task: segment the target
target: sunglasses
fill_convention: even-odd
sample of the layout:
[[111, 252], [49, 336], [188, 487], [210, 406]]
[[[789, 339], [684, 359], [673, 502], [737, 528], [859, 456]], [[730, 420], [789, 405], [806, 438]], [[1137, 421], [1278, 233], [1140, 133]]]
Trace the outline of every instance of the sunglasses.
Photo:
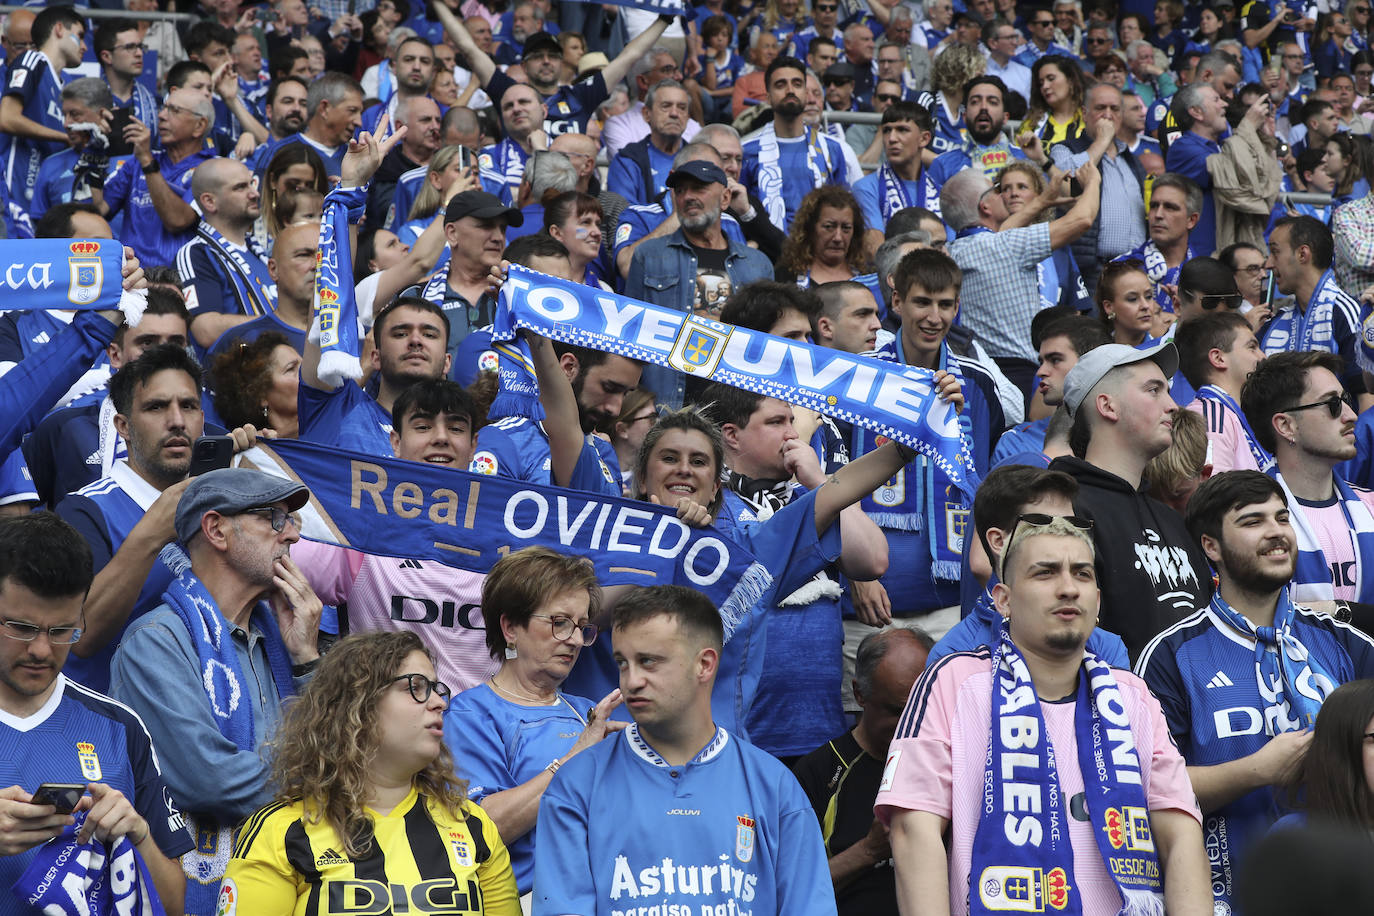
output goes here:
[[813, 12], [836, 12], [838, 9], [838, 5], [832, 5], [818, 4], [813, 7]]
[[901, 102], [901, 96], [895, 94], [875, 93], [874, 98], [879, 101], [890, 103]]
[[1323, 400], [1307, 404], [1294, 406], [1279, 412], [1288, 413], [1321, 407], [1325, 407], [1332, 419], [1339, 418], [1344, 408], [1345, 403], [1339, 395], [1334, 394]]
[[1093, 530], [1094, 524], [1092, 520], [1077, 516], [1055, 516], [1039, 513], [1026, 513], [1018, 516], [1010, 531], [1005, 543], [1009, 545], [1013, 543], [1015, 535], [1020, 525], [1024, 523], [1032, 527], [1041, 527], [1049, 525], [1057, 518], [1062, 518], [1074, 527], [1082, 531], [1089, 532]]
[[1198, 301], [1202, 309], [1209, 311], [1224, 306], [1239, 307], [1239, 296], [1230, 294], [1212, 294], [1202, 295], [1194, 294], [1194, 298]]

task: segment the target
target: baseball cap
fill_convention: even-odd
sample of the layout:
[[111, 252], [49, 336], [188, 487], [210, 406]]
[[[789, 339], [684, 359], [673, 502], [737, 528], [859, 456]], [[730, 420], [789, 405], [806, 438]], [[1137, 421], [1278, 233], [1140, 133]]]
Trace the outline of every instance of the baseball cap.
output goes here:
[[1067, 374], [1064, 384], [1064, 403], [1070, 414], [1074, 415], [1081, 404], [1109, 372], [1117, 368], [1148, 360], [1156, 361], [1166, 378], [1171, 378], [1178, 370], [1178, 353], [1171, 340], [1144, 350], [1121, 344], [1108, 344], [1097, 347], [1082, 356], [1077, 363]]
[[479, 190], [468, 190], [455, 195], [450, 201], [445, 211], [444, 223], [454, 222], [466, 216], [471, 216], [477, 219], [504, 219], [508, 225], [522, 226], [524, 218], [523, 213], [517, 208], [505, 205], [495, 195]]
[[826, 69], [822, 77], [822, 83], [827, 85], [852, 81], [856, 80], [856, 71], [853, 65], [847, 62], [837, 62]]
[[216, 511], [223, 515], [236, 515], [250, 509], [265, 507], [284, 500], [289, 511], [296, 511], [307, 503], [310, 495], [308, 489], [302, 484], [247, 468], [226, 468], [211, 471], [195, 478], [184, 492], [177, 506], [174, 523], [178, 540], [185, 545], [199, 531], [202, 517], [207, 511]]
[[689, 177], [704, 184], [717, 183], [728, 187], [728, 177], [721, 167], [707, 160], [693, 160], [684, 163], [674, 168], [669, 175], [665, 183], [669, 188], [675, 187], [681, 177]]
[[562, 57], [562, 49], [555, 37], [545, 31], [541, 31], [528, 36], [524, 43], [522, 53], [522, 60], [527, 59], [537, 53], [548, 52], [558, 57]]

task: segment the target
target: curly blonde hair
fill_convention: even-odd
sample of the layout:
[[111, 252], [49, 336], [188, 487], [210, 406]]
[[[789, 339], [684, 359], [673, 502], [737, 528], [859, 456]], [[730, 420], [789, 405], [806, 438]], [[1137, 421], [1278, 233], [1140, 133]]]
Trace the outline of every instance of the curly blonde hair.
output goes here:
[[948, 97], [961, 96], [967, 82], [977, 76], [984, 75], [986, 68], [986, 59], [974, 48], [955, 44], [948, 47], [936, 58], [931, 66], [931, 84], [935, 89], [944, 93]]
[[853, 194], [846, 188], [836, 185], [825, 185], [807, 194], [799, 206], [793, 220], [788, 238], [784, 244], [779, 267], [800, 277], [809, 270], [814, 258], [813, 248], [817, 223], [823, 207], [851, 210], [853, 218], [853, 232], [845, 257], [847, 265], [857, 274], [861, 274], [865, 265], [863, 239], [867, 228], [861, 208]]
[[[339, 641], [321, 661], [309, 686], [286, 707], [279, 727], [269, 744], [272, 776], [278, 802], [303, 802], [303, 816], [310, 824], [325, 820], [339, 837], [350, 859], [366, 855], [372, 844], [372, 819], [365, 808], [369, 798], [368, 781], [379, 748], [378, 707], [408, 655], [416, 651], [430, 655], [418, 636], [408, 630], [354, 634]], [[445, 743], [436, 758], [413, 777], [418, 792], [457, 817], [466, 805], [466, 782], [456, 778], [452, 755]]]

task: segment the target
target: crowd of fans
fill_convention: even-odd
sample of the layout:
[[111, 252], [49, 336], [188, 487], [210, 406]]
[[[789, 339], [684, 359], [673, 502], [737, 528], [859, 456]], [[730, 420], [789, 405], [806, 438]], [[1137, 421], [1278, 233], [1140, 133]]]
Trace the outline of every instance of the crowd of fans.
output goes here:
[[[89, 15], [48, 2], [4, 15], [0, 201], [5, 239], [114, 239], [125, 247], [124, 287], [147, 299], [136, 325], [112, 311], [31, 310], [15, 295], [0, 320], [0, 517], [0, 874], [0, 912], [43, 912], [50, 887], [159, 899], [167, 913], [710, 913], [1281, 912], [1282, 892], [1263, 892], [1284, 833], [1366, 844], [1374, 822], [1374, 446], [1374, 25], [1370, 0], [1156, 0], [707, 0], [694, 6], [505, 0], [114, 0]], [[308, 487], [265, 471], [259, 444], [275, 440], [649, 503], [744, 547], [773, 580], [742, 621], [687, 588], [605, 586], [587, 558], [529, 546], [480, 571], [301, 537]], [[544, 419], [502, 413], [505, 361], [526, 359], [491, 335], [509, 265], [709, 322], [865, 357], [932, 382], [968, 456], [962, 475], [863, 426], [665, 366], [525, 334]], [[361, 382], [338, 378], [321, 346], [321, 247], [346, 206]], [[97, 855], [49, 855], [64, 842], [96, 844]], [[24, 248], [0, 239], [12, 270]]]

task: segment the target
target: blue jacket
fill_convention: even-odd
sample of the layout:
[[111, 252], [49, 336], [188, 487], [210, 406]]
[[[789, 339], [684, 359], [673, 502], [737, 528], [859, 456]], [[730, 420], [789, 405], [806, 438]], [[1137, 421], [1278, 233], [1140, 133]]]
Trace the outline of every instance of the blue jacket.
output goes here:
[[1190, 247], [1199, 256], [1211, 256], [1216, 249], [1216, 214], [1212, 191], [1212, 182], [1206, 164], [1207, 157], [1220, 151], [1219, 143], [1208, 140], [1191, 130], [1185, 132], [1169, 146], [1165, 161], [1168, 171], [1181, 174], [1193, 180], [1203, 190], [1203, 204], [1199, 221], [1190, 234]]
[[[625, 283], [625, 296], [691, 314], [696, 296], [697, 257], [680, 229], [669, 235], [644, 241], [634, 252]], [[773, 279], [773, 266], [766, 256], [744, 244], [727, 239], [726, 268], [732, 291], [754, 281]], [[682, 406], [685, 384], [684, 376], [674, 370], [656, 366], [646, 366], [640, 383], [657, 394], [659, 404], [675, 409]]]

